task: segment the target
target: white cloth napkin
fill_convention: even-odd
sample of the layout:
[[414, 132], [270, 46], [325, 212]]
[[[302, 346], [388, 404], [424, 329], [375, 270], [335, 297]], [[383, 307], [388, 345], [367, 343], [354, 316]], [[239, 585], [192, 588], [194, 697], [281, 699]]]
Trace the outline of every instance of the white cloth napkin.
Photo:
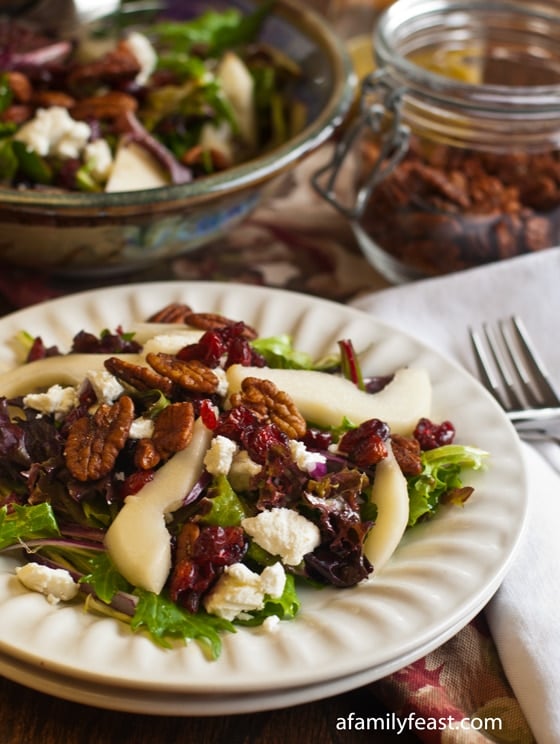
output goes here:
[[[498, 591], [487, 607], [486, 614], [505, 672], [539, 744], [557, 744], [560, 734], [560, 638], [557, 609], [560, 597], [560, 466], [551, 467], [552, 456], [560, 464], [560, 446], [553, 444], [536, 447], [523, 443], [523, 450], [529, 478], [529, 504], [528, 525], [512, 566]], [[560, 338], [557, 330], [560, 313], [560, 247], [550, 250], [442, 277], [377, 291], [354, 300], [352, 305], [412, 334], [436, 349], [457, 360], [472, 373], [477, 373], [466, 329], [515, 314], [521, 316], [551, 374], [553, 382], [560, 388]]]

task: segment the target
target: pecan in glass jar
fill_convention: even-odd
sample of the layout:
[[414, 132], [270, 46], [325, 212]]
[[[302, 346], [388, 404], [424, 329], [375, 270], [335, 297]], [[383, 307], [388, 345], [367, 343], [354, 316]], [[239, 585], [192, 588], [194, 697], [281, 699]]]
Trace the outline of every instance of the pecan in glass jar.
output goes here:
[[[560, 243], [560, 6], [554, 2], [455, 0], [399, 0], [381, 15], [373, 36], [377, 70], [363, 80], [359, 114], [337, 150], [333, 162], [316, 174], [313, 182], [320, 192], [349, 218], [361, 248], [380, 273], [393, 282], [444, 274], [552, 247]], [[343, 163], [354, 163], [356, 193], [349, 207], [336, 192], [336, 178]], [[323, 177], [330, 173], [325, 187]]]

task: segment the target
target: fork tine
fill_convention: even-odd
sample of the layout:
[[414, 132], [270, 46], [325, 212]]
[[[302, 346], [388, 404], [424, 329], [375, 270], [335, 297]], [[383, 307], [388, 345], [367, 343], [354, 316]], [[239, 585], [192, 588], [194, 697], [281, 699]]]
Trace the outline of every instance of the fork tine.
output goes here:
[[[495, 398], [504, 409], [509, 410], [511, 406], [509, 402], [503, 396], [500, 382], [496, 376], [484, 345], [478, 332], [469, 328], [469, 333], [473, 349], [475, 361], [477, 365], [479, 376], [483, 384], [486, 388]], [[487, 333], [485, 328], [485, 335], [487, 338]]]
[[512, 319], [513, 328], [515, 329], [517, 339], [524, 354], [525, 358], [532, 368], [533, 378], [541, 394], [542, 402], [546, 405], [554, 407], [560, 405], [560, 398], [550, 381], [550, 376], [542, 360], [530, 340], [524, 324], [519, 317], [515, 316]]
[[475, 359], [482, 382], [507, 412], [511, 413], [528, 409], [540, 409], [548, 407], [560, 407], [560, 399], [550, 381], [548, 373], [541, 359], [537, 353], [522, 322], [519, 317], [515, 316], [506, 320], [499, 320], [496, 331], [487, 324], [483, 325], [481, 334], [471, 329], [469, 331]]

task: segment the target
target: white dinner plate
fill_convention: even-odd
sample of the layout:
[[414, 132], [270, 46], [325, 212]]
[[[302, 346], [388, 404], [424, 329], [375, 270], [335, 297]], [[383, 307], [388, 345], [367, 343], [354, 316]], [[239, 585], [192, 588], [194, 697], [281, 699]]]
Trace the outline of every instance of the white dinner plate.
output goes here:
[[281, 623], [275, 632], [240, 628], [237, 633], [224, 635], [221, 658], [210, 662], [195, 643], [166, 650], [114, 620], [86, 613], [79, 605], [50, 605], [43, 596], [24, 590], [14, 575], [14, 558], [0, 557], [0, 654], [23, 668], [37, 667], [42, 673], [74, 680], [78, 686], [110, 686], [140, 700], [148, 690], [160, 695], [267, 696], [272, 700], [296, 687], [318, 691], [320, 687], [344, 678], [367, 682], [419, 657], [467, 623], [495, 592], [507, 570], [522, 531], [526, 510], [526, 486], [518, 438], [505, 415], [474, 379], [455, 364], [406, 335], [357, 310], [304, 295], [266, 288], [203, 282], [166, 282], [132, 285], [72, 295], [20, 311], [0, 320], [0, 368], [13, 366], [17, 357], [10, 339], [20, 330], [42, 336], [45, 343], [67, 346], [75, 333], [83, 329], [96, 333], [144, 319], [171, 301], [186, 301], [194, 310], [216, 312], [251, 323], [264, 336], [288, 331], [297, 347], [317, 358], [337, 348], [337, 340], [351, 337], [368, 374], [387, 374], [406, 364], [427, 368], [434, 388], [433, 420], [451, 419], [457, 428], [457, 441], [490, 451], [489, 469], [466, 476], [476, 491], [463, 508], [447, 507], [438, 517], [407, 532], [393, 558], [378, 575], [351, 589], [307, 590], [301, 593], [302, 611], [294, 621]]

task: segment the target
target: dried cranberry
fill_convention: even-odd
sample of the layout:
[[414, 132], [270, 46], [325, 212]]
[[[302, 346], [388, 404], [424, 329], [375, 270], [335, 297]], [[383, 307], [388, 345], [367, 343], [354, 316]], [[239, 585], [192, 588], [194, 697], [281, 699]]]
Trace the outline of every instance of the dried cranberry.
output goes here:
[[247, 547], [244, 531], [241, 527], [233, 526], [224, 527], [217, 525], [208, 525], [201, 529], [199, 536], [193, 547], [193, 558], [197, 563], [210, 562], [216, 566], [225, 566], [238, 562], [242, 559]]
[[207, 429], [213, 430], [218, 426], [218, 416], [214, 407], [209, 399], [205, 398], [200, 402], [199, 411], [199, 415]]
[[138, 493], [143, 487], [145, 485], [152, 480], [155, 474], [153, 470], [139, 470], [134, 472], [125, 478], [120, 489], [120, 495], [123, 499], [130, 495]]
[[422, 450], [430, 450], [448, 444], [452, 443], [455, 435], [455, 429], [453, 425], [450, 421], [445, 421], [440, 424], [436, 424], [426, 418], [421, 418], [418, 422], [413, 433], [414, 438], [418, 441]]
[[389, 428], [386, 423], [376, 419], [371, 419], [364, 422], [357, 427], [345, 433], [338, 444], [338, 449], [342, 452], [347, 454], [351, 460], [361, 467], [366, 467], [375, 464], [387, 456], [387, 449], [385, 443], [389, 435]]
[[244, 406], [236, 406], [221, 415], [218, 423], [215, 429], [215, 434], [227, 437], [240, 444], [245, 430], [258, 424], [258, 418], [250, 409]]
[[322, 451], [327, 449], [332, 443], [332, 435], [330, 432], [308, 427], [304, 437], [303, 442], [308, 449]]
[[186, 361], [197, 359], [212, 368], [216, 367], [219, 363], [221, 357], [227, 351], [227, 347], [219, 330], [212, 330], [204, 333], [197, 343], [187, 345], [176, 354], [177, 358]]
[[288, 437], [274, 424], [270, 423], [265, 425], [259, 424], [244, 430], [241, 442], [244, 447], [248, 452], [251, 459], [256, 463], [263, 464], [267, 458], [267, 454], [271, 448], [279, 446], [287, 449], [288, 445]]

